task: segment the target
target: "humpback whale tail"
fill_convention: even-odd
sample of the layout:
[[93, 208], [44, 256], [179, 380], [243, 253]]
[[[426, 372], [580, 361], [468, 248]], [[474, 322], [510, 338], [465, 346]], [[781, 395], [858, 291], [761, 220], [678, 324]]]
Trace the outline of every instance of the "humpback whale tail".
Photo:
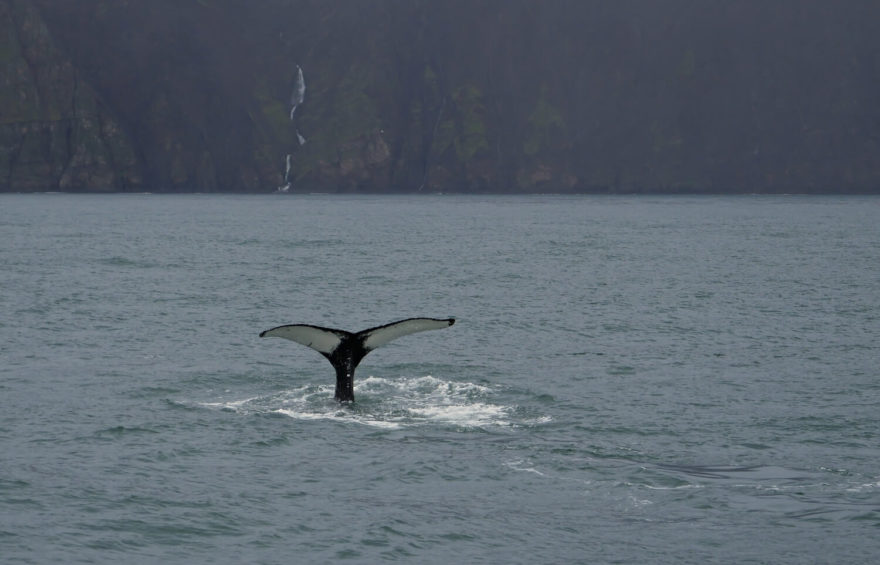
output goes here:
[[303, 324], [283, 325], [261, 332], [260, 337], [278, 337], [290, 340], [314, 349], [327, 358], [336, 370], [336, 381], [335, 398], [339, 401], [354, 401], [353, 380], [355, 368], [366, 355], [377, 348], [401, 337], [418, 332], [445, 328], [454, 324], [454, 318], [445, 319], [423, 318], [411, 318], [371, 328], [355, 333], [342, 330]]

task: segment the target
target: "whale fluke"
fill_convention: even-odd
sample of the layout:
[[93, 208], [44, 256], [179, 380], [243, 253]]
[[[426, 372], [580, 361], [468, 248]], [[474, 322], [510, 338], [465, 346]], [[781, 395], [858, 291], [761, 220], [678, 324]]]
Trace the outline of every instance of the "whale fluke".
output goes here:
[[261, 332], [260, 337], [278, 337], [290, 340], [314, 349], [326, 357], [336, 370], [336, 382], [335, 398], [340, 401], [353, 401], [353, 378], [355, 369], [360, 362], [369, 352], [398, 338], [418, 332], [445, 328], [454, 324], [455, 319], [411, 318], [371, 328], [355, 333], [342, 330], [303, 324], [283, 325]]

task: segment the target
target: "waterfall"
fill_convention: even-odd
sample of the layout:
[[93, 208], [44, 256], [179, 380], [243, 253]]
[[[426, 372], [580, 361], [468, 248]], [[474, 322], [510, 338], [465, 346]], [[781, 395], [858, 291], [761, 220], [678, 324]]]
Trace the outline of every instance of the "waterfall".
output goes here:
[[289, 191], [291, 184], [289, 180], [289, 175], [291, 168], [291, 154], [286, 154], [286, 162], [284, 178], [284, 184], [276, 188], [276, 192], [280, 193], [284, 193]]
[[[306, 86], [302, 69], [299, 65], [296, 65], [296, 76], [294, 88], [290, 100], [291, 108], [289, 114], [289, 119], [293, 124], [299, 146], [305, 144], [306, 140], [300, 133], [298, 129], [296, 129], [294, 119], [297, 108], [304, 102]], [[282, 193], [290, 191], [291, 183], [289, 177], [291, 166], [291, 154], [286, 154], [285, 163], [284, 184], [276, 188], [276, 192]]]
[[[294, 90], [291, 96], [291, 103], [290, 120], [293, 121], [295, 112], [298, 106], [304, 102], [306, 88], [303, 71], [301, 67], [297, 64], [297, 73]], [[297, 128], [296, 133], [297, 139], [300, 146], [304, 144], [306, 141]]]
[[289, 116], [291, 121], [293, 121], [295, 112], [298, 106], [304, 102], [304, 97], [306, 88], [302, 68], [297, 64], [297, 76], [294, 90], [291, 96], [291, 108]]
[[304, 97], [306, 88], [302, 68], [297, 64], [297, 71], [296, 92], [295, 90], [296, 98], [296, 103], [300, 104], [304, 101]]

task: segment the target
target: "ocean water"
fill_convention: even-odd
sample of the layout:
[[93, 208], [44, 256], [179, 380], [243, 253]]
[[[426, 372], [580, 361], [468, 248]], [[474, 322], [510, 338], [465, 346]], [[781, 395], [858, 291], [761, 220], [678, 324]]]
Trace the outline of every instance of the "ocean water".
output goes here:
[[[0, 563], [378, 563], [872, 563], [880, 553], [880, 197], [610, 197], [90, 195], [0, 195]], [[451, 328], [407, 336], [370, 354], [357, 371], [354, 405], [333, 401], [334, 370], [318, 353], [288, 341], [258, 338], [260, 331], [285, 323], [307, 323], [357, 330], [411, 316], [457, 317]]]

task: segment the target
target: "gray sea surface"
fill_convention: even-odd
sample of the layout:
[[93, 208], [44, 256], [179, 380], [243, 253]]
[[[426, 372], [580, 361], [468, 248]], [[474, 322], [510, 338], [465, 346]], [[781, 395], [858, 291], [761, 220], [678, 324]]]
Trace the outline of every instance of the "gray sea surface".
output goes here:
[[[695, 197], [448, 196], [8, 195], [0, 195], [0, 562], [5, 563], [637, 563], [874, 563], [880, 553], [880, 197], [775, 196]], [[370, 354], [357, 370], [354, 405], [333, 401], [334, 370], [318, 353], [289, 341], [258, 338], [260, 331], [286, 323], [308, 323], [355, 331], [412, 316], [457, 317], [451, 328], [404, 337]]]

